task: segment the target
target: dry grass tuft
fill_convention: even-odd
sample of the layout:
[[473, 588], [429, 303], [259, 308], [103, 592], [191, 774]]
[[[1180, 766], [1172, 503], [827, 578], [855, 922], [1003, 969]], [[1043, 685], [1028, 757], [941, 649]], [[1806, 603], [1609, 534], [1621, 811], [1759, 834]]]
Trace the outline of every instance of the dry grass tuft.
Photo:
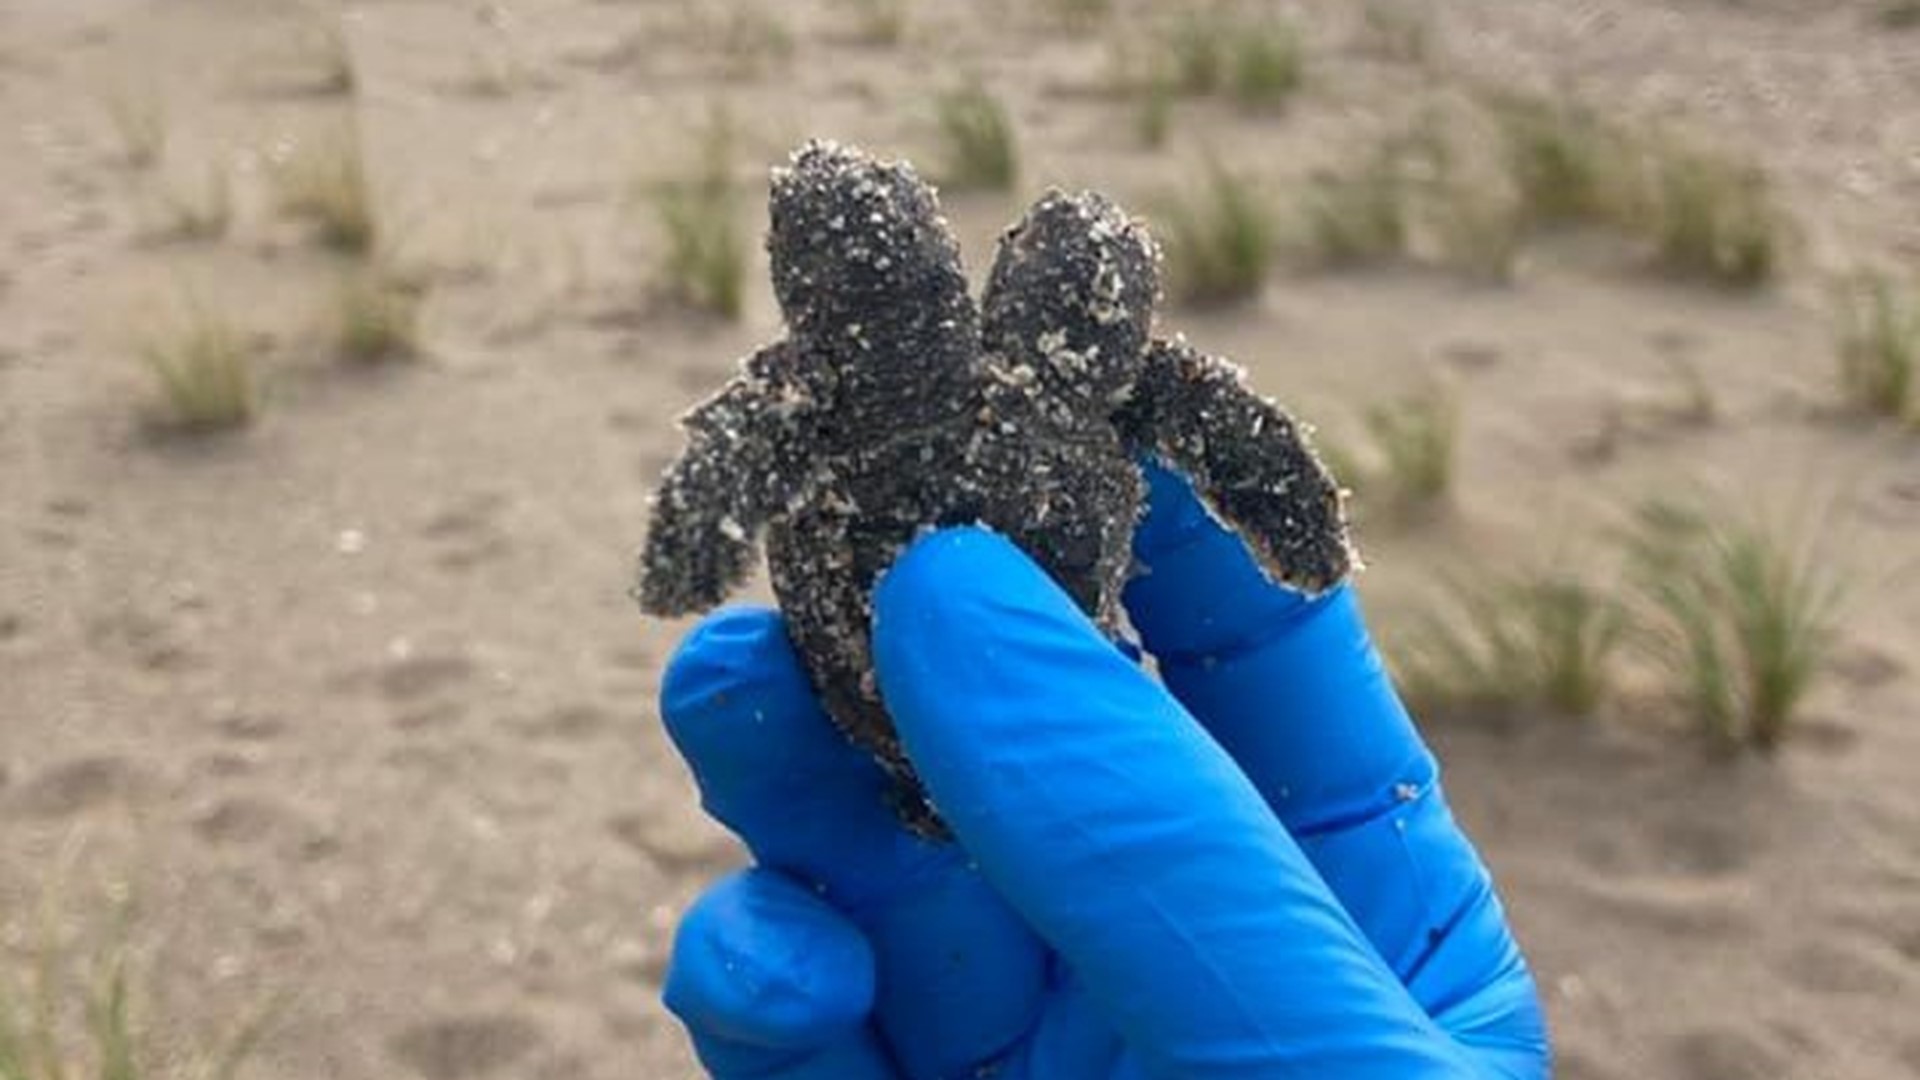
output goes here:
[[322, 242], [333, 249], [356, 254], [368, 254], [377, 250], [381, 235], [377, 203], [368, 174], [358, 125], [350, 125], [331, 134], [297, 146], [291, 155], [274, 167], [273, 177], [282, 213], [313, 223]]
[[1157, 48], [1165, 70], [1157, 73], [1155, 82], [1164, 79], [1172, 91], [1193, 97], [1230, 93], [1240, 103], [1254, 107], [1271, 107], [1284, 103], [1304, 83], [1304, 52], [1298, 32], [1290, 23], [1277, 19], [1248, 19], [1218, 6], [1185, 13], [1163, 32]]
[[1534, 225], [1597, 224], [1619, 220], [1634, 200], [1630, 190], [1634, 177], [1630, 148], [1625, 135], [1588, 106], [1572, 101], [1503, 93], [1491, 96], [1487, 107], [1499, 133], [1509, 176], [1517, 191], [1529, 221]]
[[1408, 184], [1397, 145], [1383, 145], [1352, 169], [1339, 174], [1316, 177], [1308, 191], [1303, 212], [1305, 241], [1312, 258], [1323, 266], [1347, 268], [1399, 258], [1406, 252], [1410, 234], [1407, 194]]
[[50, 894], [36, 947], [17, 972], [0, 971], [0, 1080], [235, 1080], [257, 1049], [276, 1009], [264, 1005], [217, 1049], [193, 1054], [162, 1054], [150, 1039], [142, 1016], [146, 1011], [125, 942], [126, 911], [118, 912], [109, 941], [87, 949], [92, 955], [77, 958], [65, 944]]
[[1654, 137], [1648, 159], [1648, 201], [1636, 224], [1654, 243], [1658, 265], [1675, 274], [1738, 288], [1758, 287], [1774, 277], [1782, 253], [1784, 221], [1774, 202], [1767, 175], [1756, 165], [1731, 159], [1672, 139]]
[[1169, 65], [1171, 83], [1181, 94], [1199, 96], [1216, 94], [1226, 89], [1231, 69], [1231, 58], [1234, 39], [1234, 25], [1220, 15], [1216, 8], [1204, 11], [1186, 11], [1169, 27], [1159, 45]]
[[1787, 737], [1806, 695], [1830, 659], [1845, 594], [1835, 569], [1804, 543], [1776, 528], [1716, 518], [1704, 510], [1659, 500], [1641, 507], [1628, 543], [1632, 577], [1648, 612], [1652, 656], [1668, 668], [1701, 731], [1718, 746], [1773, 751]]
[[1432, 234], [1441, 266], [1480, 281], [1507, 283], [1514, 279], [1528, 232], [1524, 200], [1500, 177], [1486, 174], [1456, 160], [1444, 148], [1432, 161], [1425, 190], [1418, 192], [1419, 214]]
[[1366, 52], [1382, 58], [1407, 64], [1424, 64], [1432, 57], [1434, 35], [1431, 17], [1426, 5], [1416, 0], [1367, 0], [1361, 15], [1361, 43]]
[[1042, 5], [1051, 24], [1062, 29], [1082, 32], [1094, 29], [1106, 22], [1112, 14], [1114, 7], [1113, 0], [1046, 0]]
[[956, 189], [1010, 190], [1017, 181], [1019, 169], [1017, 138], [1006, 106], [979, 81], [971, 81], [965, 86], [941, 96], [936, 104], [938, 124], [945, 149], [944, 183]]
[[1390, 640], [1393, 669], [1410, 701], [1419, 709], [1503, 714], [1525, 709], [1546, 709], [1566, 716], [1585, 717], [1596, 712], [1612, 691], [1616, 656], [1628, 630], [1626, 607], [1608, 592], [1561, 568], [1545, 567], [1506, 574], [1485, 573], [1447, 578], [1442, 600], [1418, 612], [1403, 632]]
[[328, 96], [352, 95], [359, 84], [343, 13], [337, 9], [316, 4], [303, 4], [303, 16], [290, 65], [300, 71], [304, 90], [315, 95]]
[[1675, 358], [1669, 363], [1674, 385], [1673, 391], [1666, 403], [1665, 417], [1673, 423], [1686, 427], [1708, 427], [1718, 422], [1721, 417], [1721, 409], [1714, 385], [1697, 363], [1683, 358]]
[[1709, 510], [1658, 499], [1641, 506], [1621, 542], [1630, 593], [1624, 598], [1564, 569], [1546, 568], [1448, 579], [1442, 601], [1421, 611], [1404, 633], [1390, 639], [1392, 663], [1412, 701], [1439, 708], [1502, 712], [1544, 708], [1570, 715], [1588, 715], [1600, 707], [1612, 691], [1616, 653], [1634, 643], [1663, 671], [1702, 734], [1721, 749], [1772, 752], [1789, 736], [1809, 692], [1831, 658], [1845, 593], [1835, 568], [1809, 545], [1777, 528], [1717, 516]]
[[689, 178], [663, 186], [655, 196], [658, 219], [665, 236], [666, 250], [662, 268], [668, 290], [679, 301], [733, 320], [743, 314], [748, 253], [746, 232], [741, 228], [733, 179], [734, 137], [732, 123], [724, 113], [718, 113], [701, 135], [697, 168]]
[[140, 349], [141, 357], [159, 381], [167, 425], [186, 431], [211, 432], [243, 427], [254, 419], [259, 405], [252, 346], [244, 332], [223, 316], [198, 302], [189, 302], [172, 324], [150, 333]]
[[1142, 83], [1137, 92], [1135, 119], [1135, 131], [1142, 145], [1150, 149], [1158, 149], [1165, 146], [1171, 133], [1176, 96], [1172, 83], [1164, 77], [1153, 77]]
[[1909, 29], [1920, 26], [1920, 0], [1888, 0], [1876, 12], [1875, 19], [1882, 27], [1899, 30]]
[[1437, 381], [1421, 389], [1369, 407], [1360, 416], [1364, 438], [1350, 442], [1318, 433], [1315, 446], [1338, 482], [1357, 496], [1356, 512], [1364, 514], [1380, 511], [1391, 517], [1419, 518], [1441, 507], [1451, 493], [1461, 418], [1458, 400], [1450, 387]]
[[1161, 238], [1166, 250], [1170, 292], [1182, 302], [1201, 306], [1233, 303], [1257, 296], [1270, 273], [1277, 234], [1275, 218], [1251, 183], [1215, 164], [1210, 166], [1204, 186], [1188, 197], [1171, 202], [1159, 216]]
[[519, 56], [506, 47], [476, 48], [469, 55], [466, 72], [449, 83], [449, 89], [474, 98], [489, 99], [509, 98], [539, 82]]
[[1239, 26], [1232, 49], [1231, 87], [1234, 98], [1243, 105], [1255, 108], [1275, 108], [1285, 103], [1304, 83], [1304, 51], [1297, 31], [1287, 22], [1265, 21]]
[[1526, 235], [1516, 204], [1498, 191], [1463, 183], [1448, 188], [1446, 212], [1434, 218], [1442, 265], [1467, 277], [1496, 284], [1511, 284], [1517, 273]]
[[912, 0], [838, 0], [838, 6], [844, 9], [852, 23], [854, 40], [868, 45], [881, 46], [897, 45], [904, 40], [911, 22]]
[[361, 365], [419, 358], [422, 354], [420, 339], [420, 316], [427, 292], [420, 282], [386, 268], [374, 266], [351, 270], [342, 280], [335, 294], [331, 334], [335, 350], [341, 358]]
[[1427, 509], [1443, 503], [1450, 496], [1454, 475], [1460, 424], [1459, 402], [1449, 390], [1436, 386], [1369, 408], [1363, 418], [1378, 468], [1365, 473], [1363, 492], [1381, 494], [1393, 509], [1404, 511]]
[[1910, 418], [1914, 406], [1916, 366], [1920, 366], [1920, 306], [1911, 289], [1901, 288], [1883, 274], [1861, 273], [1841, 288], [1839, 297], [1841, 330], [1838, 350], [1841, 388], [1848, 403], [1863, 412], [1900, 419]]
[[1679, 276], [1740, 288], [1757, 287], [1774, 278], [1789, 233], [1786, 217], [1776, 205], [1766, 173], [1756, 165], [1656, 130], [1636, 130], [1615, 123], [1582, 102], [1495, 92], [1486, 97], [1487, 110], [1499, 130], [1509, 176], [1531, 226], [1602, 225], [1650, 243], [1657, 266]]
[[718, 56], [727, 75], [742, 79], [759, 78], [790, 61], [796, 50], [795, 34], [775, 9], [750, 0], [735, 0], [718, 12], [702, 9], [696, 32], [702, 46]]
[[208, 163], [199, 186], [187, 186], [176, 178], [168, 178], [158, 196], [160, 220], [155, 227], [156, 240], [209, 241], [225, 237], [231, 226], [234, 210], [231, 176], [224, 161]]
[[159, 94], [150, 88], [143, 92], [124, 86], [112, 89], [101, 95], [101, 106], [113, 130], [118, 145], [121, 162], [133, 169], [151, 168], [159, 163], [165, 152], [169, 132], [165, 105]]
[[1347, 269], [1412, 258], [1480, 281], [1507, 282], [1514, 277], [1528, 232], [1520, 198], [1481, 144], [1462, 137], [1448, 117], [1435, 114], [1404, 130], [1388, 134], [1347, 169], [1317, 176], [1308, 187], [1302, 209], [1298, 242], [1307, 261], [1324, 268]]

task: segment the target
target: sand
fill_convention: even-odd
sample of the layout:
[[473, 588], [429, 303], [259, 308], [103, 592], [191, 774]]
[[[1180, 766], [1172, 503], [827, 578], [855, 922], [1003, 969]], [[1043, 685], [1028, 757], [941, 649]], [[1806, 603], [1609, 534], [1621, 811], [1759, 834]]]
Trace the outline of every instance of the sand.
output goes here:
[[[1023, 140], [1026, 196], [1047, 182], [1098, 186], [1137, 206], [1196, 178], [1208, 147], [1280, 186], [1408, 117], [1443, 78], [1363, 51], [1345, 4], [1297, 4], [1315, 66], [1308, 91], [1280, 115], [1246, 115], [1223, 103], [1180, 105], [1169, 149], [1140, 149], [1130, 108], [1101, 93], [1109, 56], [1099, 34], [1048, 30], [1024, 5], [924, 1], [904, 45], [860, 45], [843, 5], [779, 4], [793, 53], [720, 64], [675, 3], [383, 1], [349, 7], [358, 117], [403, 261], [432, 280], [423, 362], [357, 371], [328, 358], [313, 329], [338, 264], [272, 211], [262, 171], [349, 116], [349, 99], [323, 93], [297, 21], [273, 3], [7, 0], [0, 9], [0, 956], [18, 961], [40, 936], [42, 895], [58, 881], [72, 934], [104, 925], [113, 895], [131, 896], [130, 946], [163, 1039], [217, 1036], [267, 1001], [285, 998], [250, 1075], [262, 1077], [692, 1077], [681, 1035], [655, 1003], [670, 925], [704, 881], [740, 855], [701, 815], [653, 711], [661, 663], [684, 626], [643, 620], [625, 596], [650, 484], [679, 443], [670, 420], [780, 328], [761, 264], [741, 323], [723, 324], [648, 299], [658, 236], [633, 186], [673, 173], [710, 101], [725, 96], [741, 124], [743, 184], [811, 134], [938, 161], [929, 97], [972, 70], [1010, 99]], [[1486, 288], [1420, 270], [1278, 277], [1255, 304], [1176, 318], [1197, 345], [1249, 365], [1255, 385], [1338, 435], [1385, 389], [1450, 378], [1464, 406], [1463, 493], [1450, 514], [1412, 529], [1362, 521], [1368, 603], [1384, 625], [1440, 571], [1583, 545], [1635, 496], [1697, 488], [1821, 516], [1858, 584], [1836, 671], [1815, 694], [1805, 729], [1775, 761], [1712, 762], [1651, 698], [1589, 728], [1540, 718], [1432, 725], [1460, 813], [1489, 857], [1542, 981], [1568, 1078], [1881, 1080], [1920, 1073], [1920, 684], [1913, 534], [1920, 521], [1920, 440], [1837, 412], [1823, 273], [1920, 253], [1920, 36], [1881, 30], [1863, 4], [1475, 0], [1441, 15], [1440, 66], [1535, 88], [1568, 83], [1628, 114], [1680, 121], [1768, 162], [1804, 228], [1785, 281], [1754, 297], [1680, 287], [1576, 242], [1536, 245], [1514, 288]], [[131, 346], [152, 314], [189, 286], [259, 335], [271, 394], [259, 425], [232, 438], [158, 437], [142, 422], [153, 389]], [[169, 137], [158, 173], [190, 185], [216, 160], [233, 169], [237, 221], [218, 244], [159, 243], [150, 235], [157, 171], [129, 169], [101, 97], [161, 98]], [[966, 250], [983, 253], [1023, 198], [971, 193], [946, 200]], [[1720, 418], [1705, 427], [1661, 421], [1679, 355], [1717, 387]]]

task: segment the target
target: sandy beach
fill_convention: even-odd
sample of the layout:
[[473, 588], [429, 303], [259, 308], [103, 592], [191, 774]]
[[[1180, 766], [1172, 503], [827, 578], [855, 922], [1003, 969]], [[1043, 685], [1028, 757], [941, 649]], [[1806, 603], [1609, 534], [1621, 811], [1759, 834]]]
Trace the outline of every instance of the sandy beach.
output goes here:
[[[1577, 93], [1621, 118], [1670, 124], [1764, 165], [1794, 226], [1775, 281], [1738, 292], [1669, 279], [1584, 236], [1529, 242], [1508, 285], [1406, 264], [1333, 272], [1285, 263], [1248, 302], [1162, 316], [1338, 442], [1361, 441], [1366, 408], [1396, 390], [1444, 384], [1460, 403], [1458, 475], [1449, 507], [1412, 524], [1362, 515], [1363, 596], [1383, 634], [1447, 573], [1591, 550], [1640, 498], [1699, 495], [1810, 524], [1851, 585], [1833, 657], [1778, 754], [1717, 758], [1638, 667], [1596, 718], [1436, 716], [1428, 726], [1459, 814], [1493, 867], [1548, 1004], [1565, 1080], [1886, 1080], [1920, 1073], [1920, 434], [1845, 410], [1836, 387], [1831, 282], [1857, 265], [1885, 265], [1912, 280], [1920, 237], [1920, 32], [1887, 27], [1871, 3], [1466, 0], [1433, 8], [1429, 56], [1382, 57], [1350, 4], [1277, 5], [1302, 33], [1307, 82], [1276, 112], [1182, 99], [1160, 148], [1141, 144], [1134, 102], [1112, 90], [1117, 50], [1150, 6], [1118, 2], [1091, 27], [1064, 26], [1041, 5], [920, 0], [896, 43], [864, 41], [857, 3], [697, 4], [650, 0], [376, 0], [311, 10], [257, 0], [0, 0], [0, 968], [23, 970], [48, 933], [79, 948], [107, 937], [119, 902], [149, 1028], [163, 1047], [214, 1043], [271, 1005], [272, 1022], [243, 1076], [265, 1078], [692, 1078], [701, 1074], [658, 996], [672, 925], [705, 882], [743, 855], [703, 814], [655, 711], [661, 666], [687, 625], [645, 619], [626, 594], [654, 480], [681, 444], [673, 419], [782, 329], [759, 248], [767, 171], [806, 137], [834, 137], [940, 168], [936, 95], [975, 78], [1006, 102], [1020, 143], [1014, 191], [949, 191], [942, 203], [978, 274], [999, 231], [1047, 186], [1100, 188], [1148, 216], [1222, 160], [1285, 208], [1312, 176], [1473, 85]], [[345, 260], [277, 207], [273, 178], [289, 159], [348, 130], [361, 140], [391, 259], [424, 291], [419, 356], [409, 363], [343, 364], [326, 342], [325, 313]], [[716, 106], [734, 120], [740, 221], [755, 244], [738, 321], [686, 309], [664, 295], [652, 187], [683, 174]], [[190, 301], [230, 317], [257, 358], [263, 405], [245, 430], [199, 438], [155, 427], [156, 387], [139, 345]], [[230, 186], [231, 218], [213, 239], [165, 235], [215, 174]], [[1672, 420], [1677, 369], [1712, 388], [1711, 420]], [[141, 164], [128, 117], [159, 117], [165, 136]], [[341, 28], [353, 84], [334, 86], [328, 26]]]

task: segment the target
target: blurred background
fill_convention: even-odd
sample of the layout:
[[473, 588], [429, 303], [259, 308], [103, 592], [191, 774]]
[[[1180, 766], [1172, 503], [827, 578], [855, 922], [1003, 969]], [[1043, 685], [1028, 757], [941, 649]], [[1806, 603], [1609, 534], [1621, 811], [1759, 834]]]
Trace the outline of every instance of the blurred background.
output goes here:
[[1163, 329], [1246, 365], [1252, 383], [1305, 418], [1354, 499], [1371, 619], [1446, 765], [1457, 810], [1486, 853], [1541, 980], [1568, 1080], [1920, 1077], [1920, 606], [1913, 539], [1919, 522], [1920, 3], [1877, 0], [1143, 2], [964, 0], [377, 0], [339, 5], [249, 0], [0, 0], [0, 1075], [335, 1077], [694, 1077], [690, 1056], [656, 1000], [671, 926], [703, 882], [742, 856], [700, 811], [653, 711], [660, 665], [685, 627], [643, 620], [624, 595], [651, 485], [680, 444], [673, 419], [781, 329], [761, 251], [766, 173], [804, 138], [831, 137], [911, 160], [934, 181], [977, 277], [999, 232], [1047, 186], [1101, 188], [1147, 219], [1167, 250]]

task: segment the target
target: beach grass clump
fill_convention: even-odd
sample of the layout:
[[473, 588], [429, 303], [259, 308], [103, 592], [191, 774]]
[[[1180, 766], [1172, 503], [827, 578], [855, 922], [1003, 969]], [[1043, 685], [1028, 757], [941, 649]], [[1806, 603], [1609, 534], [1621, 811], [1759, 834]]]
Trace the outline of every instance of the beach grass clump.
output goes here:
[[160, 240], [209, 241], [224, 237], [231, 227], [234, 214], [234, 203], [231, 176], [223, 161], [208, 164], [198, 185], [172, 177], [166, 179], [158, 197], [161, 218], [155, 231]]
[[1053, 25], [1072, 30], [1083, 31], [1095, 28], [1104, 23], [1112, 15], [1114, 8], [1113, 0], [1045, 0], [1043, 7]]
[[1573, 225], [1606, 227], [1649, 245], [1656, 266], [1675, 276], [1737, 288], [1754, 288], [1774, 279], [1785, 251], [1790, 226], [1776, 199], [1766, 172], [1757, 164], [1666, 131], [1617, 122], [1589, 104], [1573, 100], [1499, 91], [1485, 96], [1486, 109], [1498, 130], [1508, 176], [1531, 228]]
[[114, 134], [121, 163], [132, 169], [146, 169], [157, 165], [163, 157], [169, 138], [168, 118], [163, 98], [150, 88], [144, 91], [128, 86], [117, 86], [103, 93], [100, 99], [102, 109]]
[[740, 79], [758, 78], [791, 60], [797, 48], [794, 32], [773, 7], [749, 0], [736, 0], [731, 4], [716, 5], [720, 10], [701, 9], [702, 22], [696, 27], [702, 46], [718, 57], [727, 76]]
[[343, 359], [358, 364], [374, 364], [419, 358], [422, 354], [420, 324], [426, 292], [421, 282], [383, 266], [368, 266], [351, 268], [343, 277], [334, 294], [331, 336], [336, 354]]
[[1528, 235], [1523, 205], [1513, 194], [1481, 177], [1445, 176], [1435, 183], [1428, 215], [1438, 247], [1438, 258], [1444, 267], [1477, 280], [1496, 283], [1512, 282]]
[[1366, 477], [1365, 490], [1383, 497], [1392, 508], [1404, 511], [1430, 508], [1445, 502], [1453, 487], [1460, 429], [1460, 409], [1456, 396], [1440, 387], [1433, 387], [1369, 407], [1362, 417], [1376, 464]]
[[1427, 63], [1433, 53], [1434, 30], [1427, 6], [1419, 0], [1367, 0], [1361, 11], [1361, 43], [1369, 53], [1384, 59], [1411, 64]]
[[260, 403], [254, 365], [254, 350], [247, 334], [226, 316], [196, 301], [190, 301], [170, 324], [149, 334], [140, 347], [140, 356], [159, 383], [164, 420], [170, 427], [193, 432], [215, 432], [243, 427], [254, 419]]
[[1697, 507], [1661, 500], [1640, 506], [1628, 543], [1630, 575], [1646, 610], [1651, 654], [1674, 677], [1677, 691], [1701, 731], [1715, 746], [1772, 752], [1787, 738], [1811, 688], [1831, 660], [1845, 594], [1840, 574], [1810, 546], [1783, 529], [1713, 514]]
[[1172, 84], [1182, 95], [1205, 96], [1222, 92], [1228, 85], [1235, 39], [1236, 24], [1222, 16], [1216, 8], [1185, 12], [1166, 29], [1159, 45], [1167, 59], [1169, 74]]
[[286, 159], [275, 164], [272, 175], [279, 208], [285, 215], [311, 223], [320, 241], [329, 248], [361, 256], [376, 251], [382, 234], [376, 197], [370, 179], [358, 126], [352, 123], [315, 139], [298, 145]]
[[1685, 357], [1673, 357], [1669, 364], [1671, 387], [1659, 411], [1669, 421], [1682, 427], [1697, 428], [1710, 427], [1720, 420], [1723, 412], [1715, 384], [1699, 364]]
[[1617, 655], [1628, 631], [1626, 607], [1612, 594], [1563, 568], [1548, 566], [1509, 572], [1487, 572], [1447, 577], [1441, 597], [1417, 613], [1403, 632], [1390, 640], [1394, 672], [1409, 700], [1422, 709], [1500, 714], [1540, 709], [1571, 717], [1588, 717], [1597, 711], [1612, 692]]
[[1399, 258], [1406, 253], [1411, 231], [1407, 180], [1397, 145], [1383, 144], [1356, 166], [1338, 173], [1313, 178], [1302, 209], [1304, 240], [1310, 257], [1320, 265], [1335, 268], [1350, 268]]
[[539, 77], [528, 67], [527, 63], [504, 40], [473, 49], [468, 53], [465, 72], [448, 83], [449, 88], [461, 94], [478, 99], [507, 99], [540, 82]]
[[1920, 0], [1886, 0], [1875, 13], [1875, 20], [1884, 28], [1902, 30], [1920, 27]]
[[749, 240], [740, 220], [733, 174], [735, 152], [733, 125], [723, 113], [714, 117], [699, 138], [698, 164], [688, 177], [662, 185], [655, 195], [655, 209], [664, 240], [662, 271], [668, 291], [683, 304], [733, 320], [743, 315]]
[[317, 7], [312, 10], [308, 25], [303, 28], [300, 52], [301, 66], [311, 72], [311, 89], [313, 93], [326, 96], [343, 96], [352, 94], [358, 89], [359, 81], [343, 15], [339, 10], [323, 10]]
[[1657, 265], [1676, 275], [1737, 288], [1755, 288], [1771, 280], [1778, 269], [1784, 241], [1784, 220], [1776, 205], [1767, 175], [1759, 166], [1667, 137], [1653, 136], [1647, 160], [1647, 200], [1637, 223], [1654, 245]]
[[1863, 413], [1907, 420], [1913, 416], [1916, 366], [1920, 366], [1920, 298], [1911, 287], [1903, 287], [1883, 273], [1859, 273], [1839, 290], [1839, 384], [1847, 404]]
[[1304, 49], [1299, 32], [1291, 23], [1277, 18], [1247, 18], [1219, 5], [1185, 12], [1162, 31], [1157, 48], [1164, 70], [1161, 75], [1173, 91], [1186, 96], [1228, 95], [1240, 103], [1254, 107], [1271, 107], [1282, 103], [1300, 89], [1304, 81]]
[[88, 955], [75, 956], [74, 946], [64, 943], [55, 912], [46, 912], [38, 939], [22, 962], [10, 970], [0, 970], [0, 1080], [237, 1080], [267, 1034], [274, 1008], [261, 1007], [215, 1047], [198, 1050], [159, 1046], [153, 1037], [149, 1003], [135, 972], [123, 926], [116, 925], [107, 941], [88, 945]]
[[1172, 133], [1177, 95], [1170, 79], [1156, 75], [1144, 81], [1135, 92], [1135, 131], [1142, 145], [1150, 150], [1164, 147]]
[[1182, 302], [1199, 306], [1231, 304], [1257, 296], [1271, 272], [1278, 232], [1277, 220], [1252, 182], [1216, 164], [1210, 165], [1204, 182], [1194, 191], [1169, 203], [1160, 216], [1159, 234], [1166, 249], [1170, 292]]
[[1508, 173], [1530, 222], [1536, 226], [1604, 224], [1618, 220], [1635, 201], [1630, 191], [1634, 174], [1625, 133], [1590, 107], [1577, 101], [1532, 96], [1518, 93], [1499, 93], [1488, 99], [1488, 110], [1497, 130]]
[[1529, 233], [1524, 201], [1497, 165], [1446, 116], [1436, 114], [1383, 136], [1349, 165], [1313, 176], [1304, 192], [1296, 241], [1304, 261], [1324, 269], [1343, 270], [1411, 260], [1476, 280], [1506, 283], [1515, 275]]
[[1251, 108], [1274, 108], [1283, 104], [1304, 85], [1304, 51], [1299, 34], [1291, 24], [1276, 19], [1239, 25], [1231, 50], [1231, 94], [1238, 103]]
[[905, 39], [911, 20], [912, 0], [840, 0], [840, 4], [851, 21], [854, 39], [860, 43], [875, 46], [889, 46], [898, 44]]
[[956, 189], [1004, 191], [1012, 189], [1019, 175], [1019, 154], [1016, 132], [1006, 105], [979, 80], [970, 80], [964, 85], [940, 96], [936, 103], [937, 122], [944, 149], [944, 183]]

